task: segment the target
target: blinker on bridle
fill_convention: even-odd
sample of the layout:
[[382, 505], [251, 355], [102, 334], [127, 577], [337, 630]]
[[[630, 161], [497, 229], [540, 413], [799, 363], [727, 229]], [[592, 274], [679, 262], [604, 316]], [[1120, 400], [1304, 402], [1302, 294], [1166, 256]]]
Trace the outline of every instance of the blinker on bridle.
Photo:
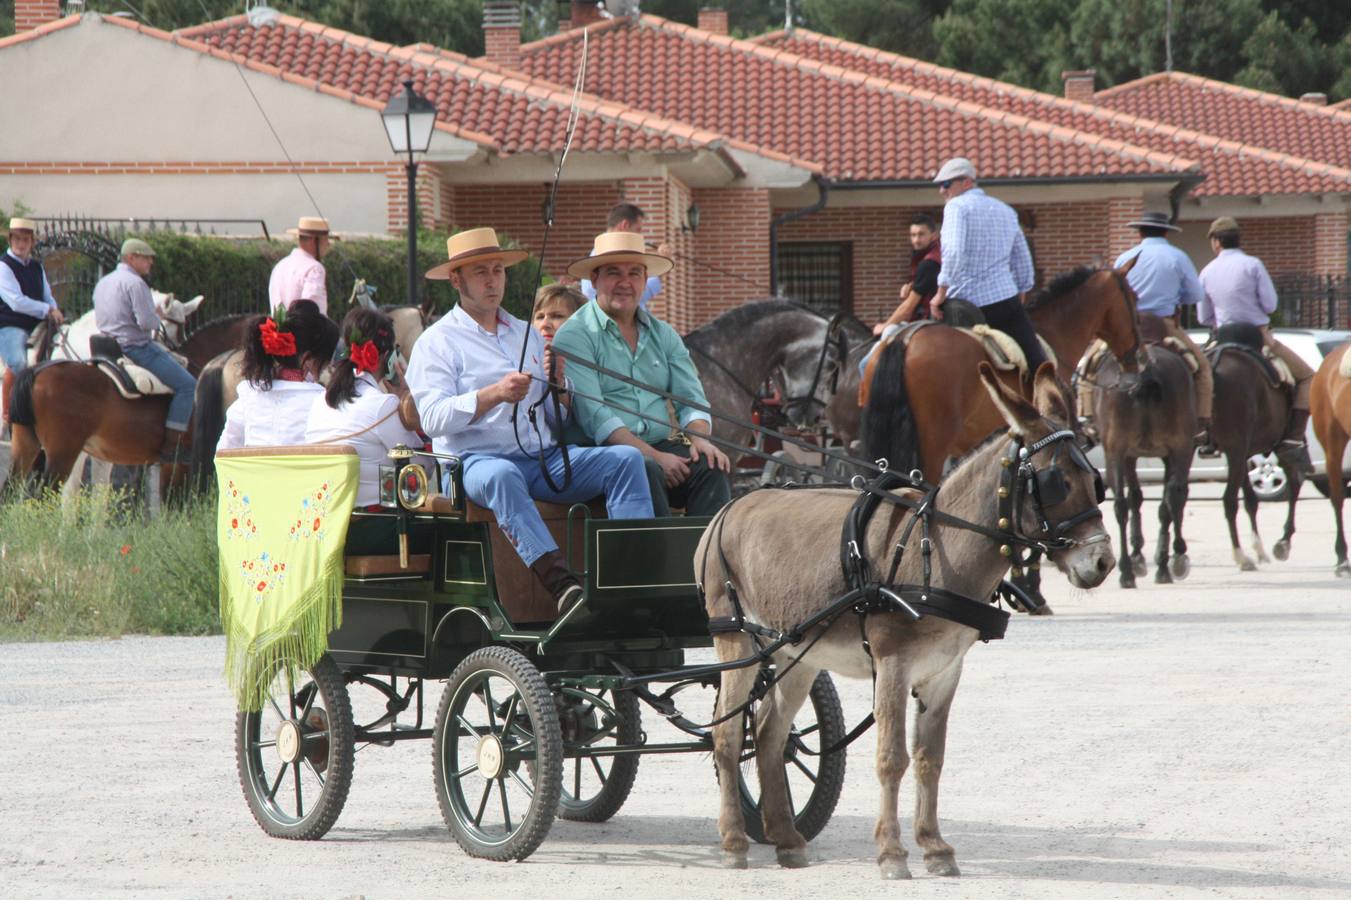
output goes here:
[[[1078, 444], [1076, 435], [1067, 428], [1052, 433], [1024, 447], [1021, 436], [1012, 437], [1009, 453], [1000, 460], [1004, 468], [998, 490], [999, 528], [1016, 539], [1001, 547], [1001, 552], [1019, 563], [1024, 548], [1031, 545], [1044, 551], [1053, 551], [1107, 540], [1106, 532], [1083, 540], [1071, 539], [1067, 533], [1084, 522], [1103, 518], [1099, 506], [1105, 499], [1105, 487], [1101, 474], [1089, 461]], [[1066, 452], [1077, 468], [1093, 474], [1096, 505], [1053, 524], [1047, 512], [1069, 500], [1070, 486], [1058, 464], [1061, 452]], [[1034, 537], [1022, 533], [1018, 517], [1027, 498], [1031, 498], [1040, 534]], [[1036, 454], [1049, 447], [1055, 447], [1051, 465], [1039, 469], [1034, 462]], [[1023, 546], [1014, 551], [1015, 543]]]

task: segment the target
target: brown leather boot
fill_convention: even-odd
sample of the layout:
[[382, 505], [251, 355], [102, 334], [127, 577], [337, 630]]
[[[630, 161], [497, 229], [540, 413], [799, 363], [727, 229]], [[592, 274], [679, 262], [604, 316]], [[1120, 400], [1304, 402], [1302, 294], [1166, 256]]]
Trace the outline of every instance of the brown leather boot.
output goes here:
[[1293, 409], [1285, 435], [1277, 446], [1276, 453], [1279, 460], [1287, 464], [1295, 466], [1307, 477], [1313, 475], [1313, 467], [1307, 450], [1306, 430], [1310, 412], [1306, 409]]
[[559, 550], [553, 550], [546, 553], [534, 562], [530, 567], [544, 587], [550, 592], [556, 603], [560, 616], [566, 613], [575, 605], [583, 599], [583, 590], [568, 566], [565, 558]]
[[1220, 452], [1213, 442], [1212, 430], [1212, 419], [1198, 419], [1198, 430], [1194, 438], [1194, 442], [1197, 448], [1197, 454], [1203, 458], [1212, 458], [1220, 456]]

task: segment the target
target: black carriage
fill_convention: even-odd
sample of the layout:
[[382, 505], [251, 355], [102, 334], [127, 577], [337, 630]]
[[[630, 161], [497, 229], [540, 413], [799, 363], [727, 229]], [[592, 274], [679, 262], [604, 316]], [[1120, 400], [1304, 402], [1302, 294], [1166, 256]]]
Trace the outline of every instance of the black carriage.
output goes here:
[[[269, 683], [262, 709], [237, 714], [237, 751], [241, 784], [253, 815], [265, 832], [276, 837], [317, 840], [335, 824], [347, 797], [357, 745], [431, 739], [436, 790], [443, 817], [459, 845], [470, 855], [498, 860], [521, 860], [539, 847], [556, 817], [597, 823], [616, 815], [631, 791], [641, 755], [711, 751], [711, 728], [684, 716], [677, 702], [684, 690], [718, 686], [718, 666], [686, 666], [686, 650], [713, 646], [691, 563], [708, 519], [686, 518], [610, 521], [598, 503], [564, 507], [541, 502], [540, 511], [584, 586], [585, 600], [559, 619], [552, 600], [518, 558], [491, 514], [463, 498], [457, 458], [437, 456], [433, 475], [395, 450], [394, 465], [382, 473], [382, 511], [356, 512], [356, 517], [395, 517], [400, 532], [420, 535], [426, 546], [344, 559], [341, 625], [328, 635], [327, 650], [308, 671], [276, 663], [261, 674]], [[842, 741], [845, 731], [839, 700], [828, 674], [820, 674], [786, 748], [785, 763], [801, 788], [792, 794], [798, 829], [809, 841], [827, 824], [843, 786], [845, 751], [821, 753]], [[763, 841], [755, 778], [743, 764], [742, 795], [750, 834]], [[683, 733], [678, 741], [652, 741], [642, 725], [642, 705]], [[348, 692], [375, 691], [382, 709], [370, 722], [355, 721]], [[446, 680], [436, 715], [429, 722], [424, 709], [425, 683]], [[267, 456], [263, 448], [219, 453], [218, 465], [236, 455]], [[428, 492], [445, 474], [446, 494]], [[744, 762], [755, 755], [749, 727]]]

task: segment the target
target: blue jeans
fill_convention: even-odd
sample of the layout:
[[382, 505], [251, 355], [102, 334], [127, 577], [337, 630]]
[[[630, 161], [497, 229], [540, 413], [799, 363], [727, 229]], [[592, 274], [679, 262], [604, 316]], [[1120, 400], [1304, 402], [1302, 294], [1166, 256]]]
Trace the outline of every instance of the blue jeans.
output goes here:
[[16, 327], [2, 327], [0, 331], [0, 361], [5, 369], [17, 375], [22, 370], [27, 367], [27, 356], [26, 343], [28, 334], [24, 329]]
[[[536, 458], [517, 455], [505, 456], [470, 454], [462, 458], [464, 489], [469, 500], [494, 512], [502, 530], [527, 565], [531, 565], [547, 552], [559, 550], [558, 546], [539, 515], [531, 498], [558, 503], [584, 502], [605, 493], [608, 517], [615, 519], [650, 518], [654, 513], [641, 453], [634, 447], [569, 447], [573, 481], [566, 492], [554, 493], [545, 481]], [[562, 452], [556, 448], [547, 455], [548, 468], [555, 483], [561, 483], [563, 476]]]
[[150, 371], [174, 391], [166, 420], [166, 428], [181, 431], [187, 430], [194, 404], [195, 378], [174, 359], [162, 346], [152, 342], [144, 345], [123, 348], [123, 352], [133, 363]]

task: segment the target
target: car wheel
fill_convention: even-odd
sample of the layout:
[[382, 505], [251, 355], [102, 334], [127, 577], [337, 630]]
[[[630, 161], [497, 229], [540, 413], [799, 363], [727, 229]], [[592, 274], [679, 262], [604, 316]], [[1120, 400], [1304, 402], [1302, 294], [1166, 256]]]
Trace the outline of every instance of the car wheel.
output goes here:
[[1249, 458], [1249, 479], [1259, 500], [1269, 502], [1285, 500], [1287, 496], [1287, 477], [1274, 454], [1258, 454]]

